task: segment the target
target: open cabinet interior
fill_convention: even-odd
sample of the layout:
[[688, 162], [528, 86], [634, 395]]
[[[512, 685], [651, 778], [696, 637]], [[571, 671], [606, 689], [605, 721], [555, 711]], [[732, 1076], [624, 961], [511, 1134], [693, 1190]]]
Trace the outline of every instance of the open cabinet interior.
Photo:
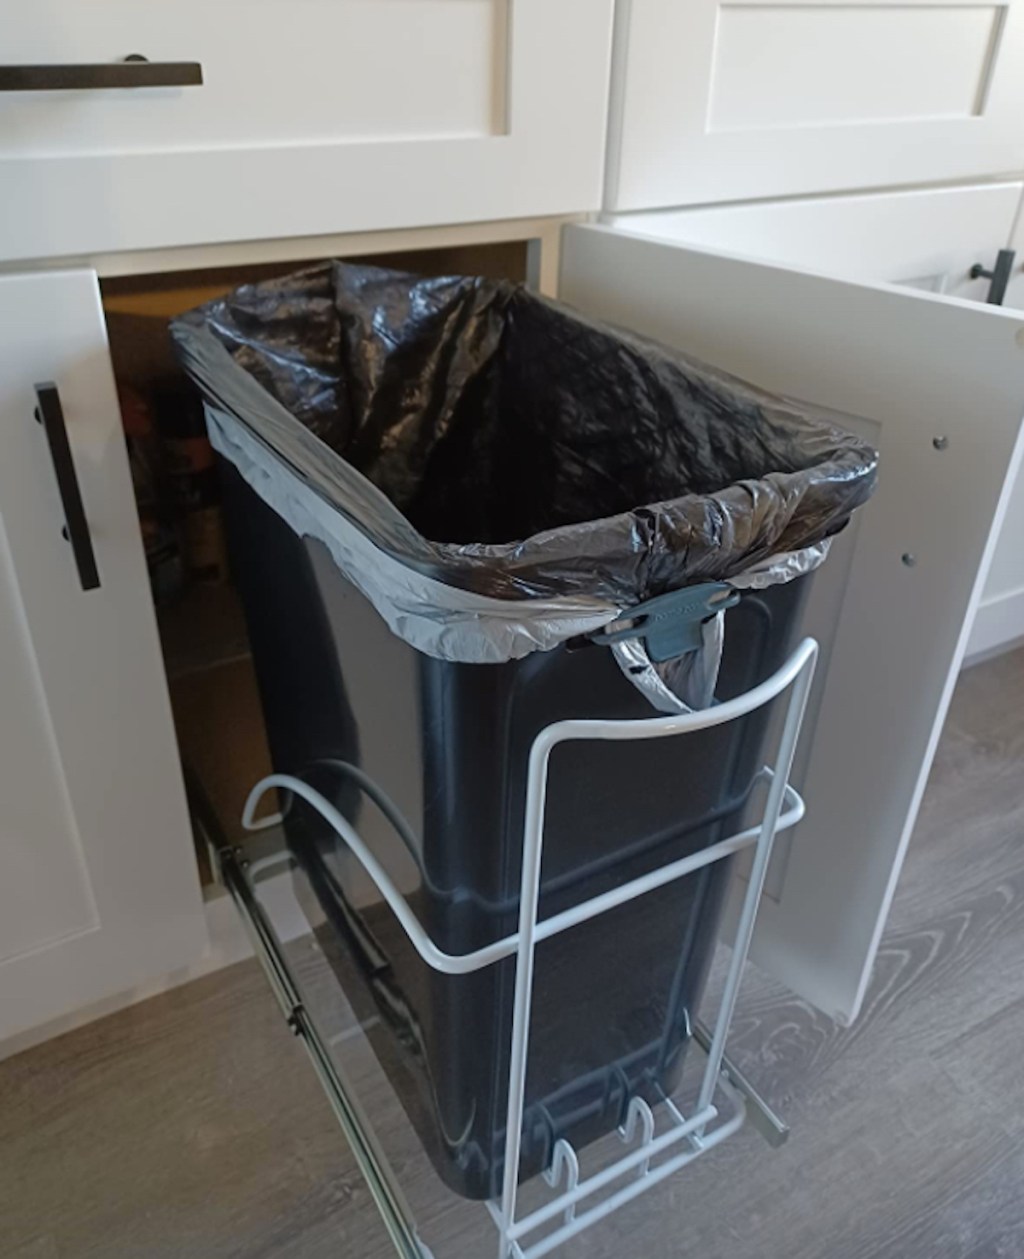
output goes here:
[[[168, 331], [169, 319], [245, 284], [293, 272], [322, 260], [105, 279], [101, 285], [110, 348], [128, 446], [179, 749], [184, 767], [198, 780], [227, 838], [242, 839], [241, 812], [249, 788], [272, 769], [243, 612], [227, 561], [217, 470], [205, 434], [199, 397], [176, 362]], [[470, 274], [523, 282], [528, 274], [526, 241], [375, 255], [357, 261], [425, 275]], [[196, 853], [203, 885], [214, 882], [205, 843], [196, 840]]]
[[[1006, 496], [1018, 455], [1022, 329], [1012, 314], [907, 288], [857, 282], [590, 225], [572, 225], [563, 230], [559, 292], [564, 301], [593, 317], [630, 329], [831, 417], [879, 447], [885, 474], [877, 498], [840, 540], [801, 626], [822, 644], [822, 662], [795, 787], [808, 796], [807, 814], [768, 881], [752, 955], [765, 971], [841, 1023], [854, 1016], [860, 1004]], [[248, 791], [271, 767], [245, 623], [224, 556], [216, 490], [151, 502], [137, 468], [141, 529], [151, 548], [151, 577], [181, 758], [201, 784], [227, 840], [241, 840], [241, 813]], [[108, 335], [130, 443], [150, 441], [156, 464], [180, 457], [186, 478], [210, 479], [201, 417], [175, 364], [167, 329], [169, 318], [245, 283], [300, 269], [289, 265], [107, 281], [102, 287]], [[292, 936], [300, 967], [319, 949], [320, 972], [340, 973], [317, 926], [370, 922], [372, 906], [345, 891], [343, 858], [330, 866], [315, 853], [294, 869], [327, 887], [303, 936]], [[527, 272], [526, 243], [372, 259], [419, 273], [474, 273], [521, 281]], [[395, 681], [400, 672], [381, 663], [386, 646], [344, 655], [355, 662], [341, 689], [350, 707], [363, 694], [375, 737], [405, 763], [377, 690], [380, 677]], [[406, 1004], [389, 990], [378, 1003], [341, 1010], [330, 1049], [395, 1029], [420, 1048], [420, 1021], [404, 1018]], [[741, 928], [751, 930], [764, 869], [730, 883]], [[480, 1010], [510, 1008], [502, 999], [448, 1001], [479, 1024], [462, 1042], [480, 1055]], [[490, 1127], [477, 1143], [488, 1157], [480, 1183], [455, 1190], [464, 1197], [493, 1197]], [[590, 1007], [568, 965], [569, 994], [542, 984], [561, 1010]], [[374, 919], [365, 958], [376, 979], [387, 969], [375, 951], [384, 934]], [[360, 624], [339, 598], [330, 627], [344, 626], [351, 643]], [[680, 1043], [690, 1041], [689, 1000], [678, 1002]], [[355, 761], [345, 747], [319, 759], [347, 771]], [[272, 609], [294, 609], [287, 582], [265, 604]], [[290, 704], [302, 660], [280, 673]], [[608, 989], [612, 972], [592, 951], [591, 972]], [[305, 695], [317, 696], [327, 683], [311, 668]], [[448, 1075], [462, 1080], [452, 1054], [437, 1055]], [[449, 778], [488, 791], [479, 772]], [[267, 533], [249, 552], [261, 572]], [[373, 658], [378, 677], [360, 676], [359, 661]], [[940, 348], [952, 343], [965, 352], [955, 365]], [[447, 1034], [455, 1023], [444, 1014], [430, 1024]], [[425, 878], [401, 897], [435, 890]], [[624, 932], [611, 931], [622, 965]], [[289, 576], [290, 565], [274, 563], [264, 571]], [[296, 724], [307, 730], [309, 706], [302, 704]], [[468, 950], [457, 940], [445, 950], [462, 958]], [[613, 782], [611, 771], [590, 776], [596, 785]], [[495, 742], [483, 724], [474, 743]], [[238, 904], [251, 875], [239, 872]], [[448, 732], [436, 744], [449, 757]], [[200, 856], [204, 882], [215, 880]], [[600, 1016], [614, 1030], [627, 1022]], [[537, 1018], [557, 1032], [565, 1023]], [[255, 635], [261, 624], [248, 601]], [[553, 1074], [552, 1097], [564, 1082]]]

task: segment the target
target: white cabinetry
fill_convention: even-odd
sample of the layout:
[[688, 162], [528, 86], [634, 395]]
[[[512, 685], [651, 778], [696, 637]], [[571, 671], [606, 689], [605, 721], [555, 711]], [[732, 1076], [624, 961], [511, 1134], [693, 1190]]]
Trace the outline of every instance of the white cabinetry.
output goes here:
[[[1024, 640], [1024, 479], [1018, 477], [1018, 483], [1011, 498], [973, 629], [969, 649], [972, 654], [981, 654], [1001, 649]], [[1015, 252], [1015, 263], [1004, 302], [1008, 307], [1019, 310], [1024, 309], [1024, 197], [1022, 197], [1009, 247]]]
[[4, 191], [3, 258], [22, 259], [563, 214], [599, 208], [604, 153], [612, 0], [263, 0], [255, 5], [244, 0], [155, 0], [142, 6], [133, 0], [41, 0], [31, 6], [7, 5], [0, 14], [0, 60], [8, 66], [46, 65], [74, 76], [76, 66], [109, 64], [134, 53], [157, 63], [199, 63], [202, 85], [0, 92], [0, 186]]
[[[205, 925], [161, 660], [95, 275], [82, 271], [0, 278], [0, 619], [0, 1039], [189, 964], [206, 946]], [[99, 587], [84, 590], [69, 542], [61, 536], [66, 513], [45, 431], [34, 419], [35, 385], [56, 383], [98, 573]]]
[[1024, 165], [1024, 5], [1018, 0], [996, 5], [983, 0], [742, 0], [622, 0], [617, 18], [607, 209], [617, 211], [787, 195], [836, 189], [932, 182], [1019, 171]]
[[872, 440], [880, 450], [879, 492], [844, 536], [812, 589], [807, 628], [822, 642], [822, 660], [804, 738], [807, 814], [772, 881], [774, 894], [762, 908], [754, 956], [761, 966], [841, 1022], [855, 1017], [863, 995], [1022, 448], [1018, 439], [1024, 407], [1024, 315], [928, 293], [864, 283], [692, 247], [668, 232], [655, 239], [603, 227], [568, 226], [563, 251], [561, 296], [582, 309], [683, 350], [770, 390], [835, 413], [837, 420]]
[[[1024, 316], [981, 305], [987, 285], [968, 274], [1014, 237], [1024, 166], [1024, 4], [942, 3], [619, 0], [606, 209], [643, 211], [566, 229], [560, 294], [571, 303], [838, 416], [881, 448], [881, 488], [816, 581], [809, 626], [824, 646], [806, 747], [807, 818], [773, 872], [755, 955], [780, 979], [842, 1021], [856, 1015], [1017, 466], [1024, 397]], [[325, 252], [332, 234], [528, 218], [549, 244], [556, 227], [537, 218], [599, 207], [613, 10], [611, 0], [228, 0], [216, 5], [119, 0], [45, 0], [0, 14], [4, 65], [106, 65], [129, 54], [202, 65], [203, 86], [0, 92], [0, 179], [5, 193], [0, 261], [103, 255], [114, 270], [153, 271], [145, 252], [198, 245], [214, 266], [222, 242], [234, 262]], [[0, 784], [0, 1038], [187, 964], [205, 947], [205, 932], [174, 738], [94, 274], [87, 270], [0, 276]], [[56, 381], [101, 583], [86, 591], [60, 527], [65, 515], [45, 434], [32, 420], [35, 384]], [[838, 197], [799, 194], [1003, 173], [1002, 182]], [[1024, 592], [1024, 562], [999, 558], [991, 579]], [[682, 209], [695, 203], [777, 195], [788, 200]]]
[[1024, 187], [1023, 179], [988, 184], [747, 203], [635, 214], [608, 219], [626, 230], [671, 237], [691, 244], [858, 280], [899, 284], [981, 302], [985, 300], [989, 285], [984, 278], [971, 279], [970, 270], [976, 262], [991, 268], [998, 250], [1009, 243]]
[[[1019, 179], [979, 185], [730, 205], [628, 215], [610, 220], [630, 230], [670, 237], [692, 244], [863, 281], [878, 281], [921, 289], [981, 303], [986, 299], [990, 281], [970, 275], [975, 263], [990, 271], [1001, 247], [1016, 248], [1017, 258], [1006, 300], [1007, 307], [1024, 308], [1024, 230], [1019, 219], [1024, 183]], [[1003, 528], [975, 619], [968, 647], [969, 656], [986, 652], [1024, 637], [1024, 483], [1011, 496]], [[950, 346], [949, 351], [968, 373], [972, 367], [960, 346]], [[985, 423], [984, 414], [972, 406], [971, 419], [978, 432]], [[959, 486], [952, 501], [959, 505], [968, 487]]]

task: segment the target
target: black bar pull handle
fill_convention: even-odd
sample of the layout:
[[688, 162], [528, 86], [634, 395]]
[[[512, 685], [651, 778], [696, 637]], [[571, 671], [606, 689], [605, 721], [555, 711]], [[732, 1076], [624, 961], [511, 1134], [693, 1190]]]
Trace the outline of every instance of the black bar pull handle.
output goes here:
[[197, 86], [203, 83], [202, 65], [197, 62], [152, 62], [137, 53], [121, 61], [106, 63], [0, 65], [0, 92], [28, 92], [62, 90], [82, 90]]
[[65, 517], [64, 535], [71, 545], [82, 588], [86, 591], [99, 588], [100, 580], [91, 537], [72, 456], [61, 402], [57, 386], [51, 381], [35, 385], [37, 401], [34, 417], [44, 428], [49, 446]]
[[990, 271], [980, 263], [973, 264], [969, 272], [970, 279], [986, 278], [991, 281], [986, 301], [987, 304], [1003, 305], [1008, 284], [1013, 272], [1015, 257], [1015, 251], [1008, 249], [999, 249], [994, 267]]

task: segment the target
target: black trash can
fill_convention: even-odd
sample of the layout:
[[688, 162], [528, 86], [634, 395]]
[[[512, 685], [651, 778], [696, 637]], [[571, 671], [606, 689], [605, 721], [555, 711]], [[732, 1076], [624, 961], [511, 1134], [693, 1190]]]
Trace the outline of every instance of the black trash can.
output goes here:
[[[620, 659], [593, 634], [622, 611], [682, 586], [736, 578], [760, 566], [777, 584], [754, 583], [727, 612], [716, 696], [739, 695], [775, 671], [791, 649], [810, 578], [794, 560], [838, 530], [874, 488], [875, 452], [792, 406], [661, 348], [598, 326], [514, 286], [466, 278], [431, 280], [339, 264], [245, 289], [180, 320], [174, 331], [185, 365], [205, 392], [212, 438], [222, 457], [232, 568], [245, 604], [275, 770], [302, 777], [336, 805], [385, 864], [438, 947], [466, 954], [516, 930], [528, 750], [539, 729], [560, 718], [649, 717], [655, 712]], [[543, 1169], [559, 1136], [579, 1147], [621, 1123], [632, 1095], [654, 1101], [677, 1080], [711, 957], [729, 868], [720, 861], [538, 946], [520, 1176]], [[317, 933], [434, 1163], [450, 1187], [473, 1198], [500, 1191], [515, 961], [456, 978], [427, 968], [341, 842], [315, 812], [294, 800], [285, 830], [322, 924]], [[679, 741], [560, 744], [551, 757], [540, 912], [545, 917], [719, 840], [740, 826], [762, 759], [769, 709]], [[672, 661], [653, 666], [672, 682]]]

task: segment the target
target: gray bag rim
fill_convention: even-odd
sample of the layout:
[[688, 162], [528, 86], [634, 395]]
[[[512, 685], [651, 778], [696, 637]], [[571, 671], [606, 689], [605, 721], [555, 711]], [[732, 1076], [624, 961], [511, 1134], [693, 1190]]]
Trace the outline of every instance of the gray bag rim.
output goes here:
[[[566, 640], [596, 631], [628, 610], [610, 601], [588, 596], [498, 599], [444, 583], [409, 567], [378, 546], [362, 530], [300, 478], [235, 416], [206, 404], [206, 416], [213, 449], [231, 463], [249, 487], [301, 537], [316, 539], [326, 548], [338, 569], [371, 603], [394, 633], [422, 653], [446, 661], [476, 664], [498, 664], [554, 648]], [[710, 704], [721, 654], [724, 613], [718, 613], [705, 635], [704, 647], [671, 676], [650, 663], [637, 640], [615, 645], [613, 655], [625, 675], [661, 712], [683, 712]], [[769, 559], [726, 581], [738, 589], [764, 588], [789, 581], [812, 571], [826, 559], [830, 543], [826, 541]], [[639, 663], [646, 666], [641, 674], [633, 671]]]

